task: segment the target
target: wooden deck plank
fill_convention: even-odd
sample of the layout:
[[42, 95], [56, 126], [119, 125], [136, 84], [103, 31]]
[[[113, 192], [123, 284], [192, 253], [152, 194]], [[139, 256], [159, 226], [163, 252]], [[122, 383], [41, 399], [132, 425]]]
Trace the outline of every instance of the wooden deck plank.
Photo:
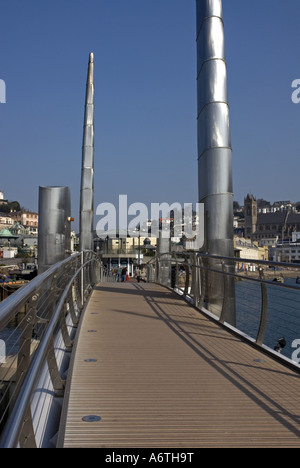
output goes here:
[[[299, 375], [250, 346], [205, 317], [173, 293], [155, 284], [114, 283], [99, 285], [95, 290], [83, 317], [74, 362], [71, 382], [68, 391], [68, 404], [66, 420], [59, 437], [64, 447], [155, 448], [186, 447], [190, 448], [213, 447], [300, 447], [300, 408]], [[102, 420], [95, 422], [85, 422], [81, 419], [87, 415], [98, 415]]]

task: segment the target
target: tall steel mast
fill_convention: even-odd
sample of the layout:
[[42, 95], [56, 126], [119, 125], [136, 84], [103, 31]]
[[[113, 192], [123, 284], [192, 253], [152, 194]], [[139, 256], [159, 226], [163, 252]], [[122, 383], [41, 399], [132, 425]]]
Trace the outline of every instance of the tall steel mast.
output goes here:
[[[222, 0], [196, 0], [197, 12], [197, 72], [198, 106], [198, 158], [199, 202], [204, 204], [205, 214], [205, 250], [208, 254], [229, 257], [233, 257], [234, 253], [233, 244], [233, 197], [232, 174], [232, 153], [229, 120], [229, 109], [227, 91], [227, 69], [225, 60], [224, 31], [222, 8]], [[222, 308], [219, 298], [223, 296], [218, 289], [217, 284], [219, 280], [210, 278], [210, 288], [209, 301], [214, 303], [216, 310]], [[232, 288], [227, 297], [231, 297], [228, 308], [233, 314], [234, 306], [233, 301], [234, 289]], [[229, 320], [234, 323], [234, 317]]]
[[93, 249], [93, 228], [94, 206], [94, 54], [90, 52], [89, 59], [87, 81], [86, 90], [85, 111], [83, 137], [82, 158], [81, 190], [80, 211], [80, 239], [79, 243], [80, 251]]

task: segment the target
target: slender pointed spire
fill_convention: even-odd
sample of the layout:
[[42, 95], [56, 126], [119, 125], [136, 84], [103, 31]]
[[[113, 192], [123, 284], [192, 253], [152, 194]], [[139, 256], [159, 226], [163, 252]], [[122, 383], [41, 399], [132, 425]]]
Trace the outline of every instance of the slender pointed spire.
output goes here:
[[90, 52], [89, 59], [86, 89], [85, 110], [83, 136], [82, 159], [81, 190], [80, 213], [80, 251], [85, 250], [91, 250], [93, 247], [93, 228], [94, 206], [94, 54]]

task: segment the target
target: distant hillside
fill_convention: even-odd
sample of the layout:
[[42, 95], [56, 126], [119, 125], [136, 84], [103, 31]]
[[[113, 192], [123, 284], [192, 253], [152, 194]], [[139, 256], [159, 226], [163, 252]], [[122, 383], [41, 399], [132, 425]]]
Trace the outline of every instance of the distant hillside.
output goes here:
[[0, 212], [5, 213], [9, 213], [12, 211], [21, 211], [21, 207], [18, 201], [13, 201], [4, 204], [0, 204]]

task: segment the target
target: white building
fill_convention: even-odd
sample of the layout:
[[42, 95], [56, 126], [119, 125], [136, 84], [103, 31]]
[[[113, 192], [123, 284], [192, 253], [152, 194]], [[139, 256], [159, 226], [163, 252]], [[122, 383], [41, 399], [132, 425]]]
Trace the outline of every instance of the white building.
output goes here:
[[15, 258], [18, 253], [18, 249], [14, 247], [1, 247], [0, 252], [0, 258], [6, 259], [10, 259]]
[[13, 226], [14, 222], [14, 220], [8, 216], [6, 216], [0, 215], [0, 229], [6, 228], [10, 229], [9, 228]]
[[274, 261], [278, 262], [289, 263], [300, 263], [300, 243], [295, 242], [293, 243], [289, 243], [277, 244], [276, 248], [274, 250]]
[[244, 260], [249, 260], [249, 262], [242, 262], [237, 264], [237, 269], [243, 269], [250, 270], [255, 267], [251, 264], [251, 260], [268, 260], [268, 247], [261, 247], [256, 243], [252, 243], [251, 239], [239, 238], [235, 236], [234, 238], [234, 242], [235, 256]]

